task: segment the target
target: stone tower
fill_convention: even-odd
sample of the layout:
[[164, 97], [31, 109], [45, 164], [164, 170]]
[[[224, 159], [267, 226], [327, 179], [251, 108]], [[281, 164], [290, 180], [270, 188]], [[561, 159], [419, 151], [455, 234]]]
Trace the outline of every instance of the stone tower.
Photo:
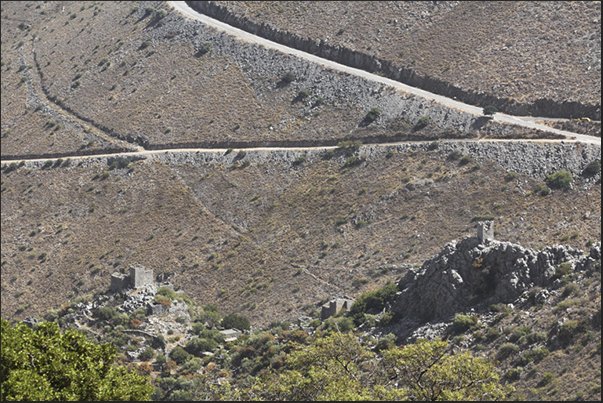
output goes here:
[[146, 270], [144, 266], [140, 265], [131, 265], [130, 268], [130, 283], [133, 288], [137, 288], [141, 287], [145, 285], [154, 283], [153, 270]]
[[477, 236], [481, 244], [482, 243], [483, 243], [487, 240], [494, 240], [494, 238], [493, 221], [487, 221], [483, 222], [479, 222], [477, 228]]

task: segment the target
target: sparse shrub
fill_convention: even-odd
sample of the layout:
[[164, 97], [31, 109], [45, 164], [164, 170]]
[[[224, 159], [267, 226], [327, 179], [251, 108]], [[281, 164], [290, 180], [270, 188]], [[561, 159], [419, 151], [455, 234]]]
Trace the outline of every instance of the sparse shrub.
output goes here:
[[423, 128], [429, 125], [430, 123], [430, 117], [428, 116], [422, 116], [418, 121], [416, 125], [415, 124], [415, 129], [418, 130]]
[[329, 149], [325, 151], [324, 151], [322, 155], [322, 158], [328, 160], [332, 158], [335, 154], [334, 150], [333, 149]]
[[342, 141], [337, 144], [337, 148], [345, 150], [349, 153], [353, 153], [357, 151], [362, 145], [362, 142], [355, 140], [357, 141]]
[[287, 84], [288, 84], [296, 80], [296, 78], [295, 74], [291, 72], [287, 72], [281, 77], [281, 81]]
[[155, 294], [154, 301], [157, 303], [165, 306], [168, 308], [172, 307], [171, 306], [171, 299], [163, 295], [161, 295], [157, 294], [156, 296]]
[[358, 165], [360, 165], [364, 160], [355, 156], [351, 156], [344, 164], [344, 167], [352, 167]]
[[558, 336], [559, 342], [564, 346], [568, 346], [574, 337], [574, 336], [580, 333], [583, 333], [586, 329], [585, 323], [582, 321], [572, 320], [567, 320], [559, 329]]
[[576, 295], [580, 293], [580, 288], [577, 283], [572, 282], [567, 284], [566, 284], [562, 292], [562, 297], [567, 297], [572, 295]]
[[207, 53], [211, 50], [212, 46], [212, 42], [208, 41], [206, 41], [202, 43], [198, 51], [198, 55], [203, 55]]
[[303, 89], [299, 91], [297, 96], [300, 100], [304, 100], [308, 98], [310, 95], [310, 91], [306, 89]]
[[472, 160], [471, 156], [467, 155], [464, 155], [459, 162], [459, 165], [465, 165], [472, 161]]
[[549, 186], [549, 187], [559, 189], [570, 189], [572, 185], [573, 181], [573, 176], [569, 171], [561, 170], [547, 176], [546, 180]]
[[572, 263], [570, 262], [563, 262], [555, 269], [555, 273], [552, 279], [554, 280], [562, 277], [570, 273], [572, 269]]
[[522, 367], [518, 367], [516, 368], [512, 368], [508, 370], [505, 374], [505, 378], [507, 378], [509, 380], [519, 380], [522, 372], [523, 372], [523, 368]]
[[140, 46], [139, 49], [142, 50], [146, 49], [151, 44], [150, 41], [143, 41]]
[[378, 119], [381, 115], [382, 112], [381, 112], [380, 108], [376, 107], [373, 107], [367, 114], [364, 119], [366, 122], [371, 123]]
[[447, 159], [452, 161], [457, 160], [460, 158], [461, 158], [462, 154], [460, 150], [453, 150], [447, 157]]
[[590, 162], [585, 169], [584, 168], [583, 174], [589, 176], [593, 176], [599, 174], [601, 171], [601, 164], [599, 160], [595, 160], [591, 162]]
[[497, 359], [501, 360], [506, 358], [513, 354], [517, 353], [519, 351], [519, 347], [513, 343], [508, 342], [503, 344], [499, 347], [499, 348], [497, 352]]
[[540, 383], [542, 386], [550, 384], [554, 379], [554, 375], [550, 372], [548, 372], [544, 374], [542, 379]]
[[471, 315], [455, 314], [453, 322], [453, 330], [456, 332], [463, 332], [469, 329], [477, 323], [478, 319], [476, 315]]

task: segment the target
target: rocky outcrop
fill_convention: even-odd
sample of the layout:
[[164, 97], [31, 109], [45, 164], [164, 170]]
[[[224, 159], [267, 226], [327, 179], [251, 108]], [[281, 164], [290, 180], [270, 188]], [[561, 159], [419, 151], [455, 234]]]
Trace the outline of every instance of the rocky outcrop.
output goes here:
[[601, 246], [600, 242], [593, 245], [589, 254], [585, 255], [583, 251], [566, 246], [554, 245], [537, 251], [515, 244], [490, 240], [480, 243], [477, 237], [471, 237], [458, 242], [452, 241], [436, 256], [426, 261], [419, 269], [411, 269], [400, 281], [398, 285], [400, 290], [391, 309], [402, 319], [412, 319], [420, 323], [436, 320], [447, 320], [456, 313], [466, 311], [472, 307], [487, 306], [497, 303], [510, 303], [534, 286], [548, 287], [554, 283], [555, 271], [563, 262], [570, 262], [573, 270], [588, 270], [601, 256]]
[[199, 12], [238, 28], [289, 47], [297, 49], [346, 65], [382, 75], [391, 79], [438, 94], [457, 99], [468, 104], [479, 105], [494, 105], [501, 111], [510, 114], [567, 118], [581, 116], [585, 116], [593, 119], [600, 120], [601, 112], [600, 104], [593, 105], [576, 102], [560, 102], [550, 99], [540, 99], [530, 102], [520, 102], [514, 99], [497, 97], [486, 93], [459, 87], [439, 79], [422, 75], [410, 68], [397, 65], [388, 60], [381, 59], [359, 51], [353, 50], [337, 45], [332, 45], [320, 39], [307, 38], [285, 31], [278, 30], [269, 24], [253, 22], [250, 18], [233, 14], [228, 8], [210, 1], [186, 1], [190, 7]]

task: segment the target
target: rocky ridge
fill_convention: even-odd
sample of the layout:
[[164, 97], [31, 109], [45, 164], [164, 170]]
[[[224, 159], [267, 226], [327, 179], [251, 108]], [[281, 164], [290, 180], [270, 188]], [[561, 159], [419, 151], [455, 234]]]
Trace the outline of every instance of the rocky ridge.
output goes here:
[[508, 242], [489, 240], [480, 241], [477, 237], [468, 237], [459, 242], [452, 241], [445, 246], [439, 254], [424, 262], [420, 268], [411, 268], [398, 284], [399, 292], [390, 309], [401, 319], [393, 327], [394, 333], [405, 338], [430, 337], [440, 337], [448, 330], [452, 319], [456, 313], [469, 312], [486, 312], [493, 303], [516, 304], [524, 302], [528, 297], [528, 292], [535, 287], [542, 287], [534, 297], [536, 301], [543, 302], [562, 285], [556, 270], [564, 263], [572, 265], [570, 271], [581, 272], [593, 269], [596, 262], [601, 259], [601, 242], [593, 244], [588, 254], [566, 245], [552, 245], [538, 251]]

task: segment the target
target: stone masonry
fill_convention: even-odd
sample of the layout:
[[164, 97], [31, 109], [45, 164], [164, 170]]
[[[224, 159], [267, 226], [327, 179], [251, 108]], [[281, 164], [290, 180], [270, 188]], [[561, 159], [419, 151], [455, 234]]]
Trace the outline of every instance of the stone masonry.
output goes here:
[[481, 244], [485, 243], [485, 241], [490, 240], [494, 240], [494, 238], [493, 221], [488, 221], [484, 222], [479, 222], [477, 228], [477, 236]]
[[128, 288], [140, 288], [146, 285], [155, 283], [152, 269], [147, 270], [143, 265], [131, 265], [129, 275], [117, 272], [116, 272], [111, 275], [111, 281], [110, 292], [118, 292]]
[[349, 310], [354, 302], [356, 300], [349, 298], [346, 297], [342, 298], [336, 298], [332, 300], [328, 303], [323, 305], [321, 311], [321, 320], [324, 320], [339, 313], [342, 310]]

